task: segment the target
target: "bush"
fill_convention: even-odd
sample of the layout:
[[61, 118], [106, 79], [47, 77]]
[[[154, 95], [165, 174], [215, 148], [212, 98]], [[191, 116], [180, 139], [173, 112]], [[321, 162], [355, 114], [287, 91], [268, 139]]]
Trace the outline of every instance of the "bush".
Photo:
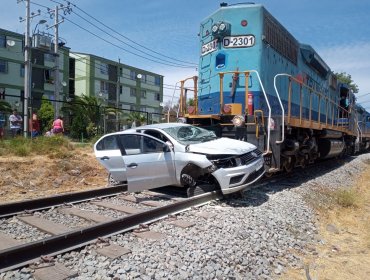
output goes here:
[[349, 207], [357, 207], [358, 205], [359, 196], [357, 192], [353, 189], [343, 190], [343, 189], [335, 192], [336, 203], [342, 207], [348, 208]]

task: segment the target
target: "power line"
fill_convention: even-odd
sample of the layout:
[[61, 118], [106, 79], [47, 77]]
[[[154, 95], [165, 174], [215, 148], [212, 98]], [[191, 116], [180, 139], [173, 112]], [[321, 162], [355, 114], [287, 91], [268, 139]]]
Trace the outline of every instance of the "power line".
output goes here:
[[165, 65], [173, 67], [186, 68], [193, 68], [195, 67], [189, 66], [182, 66], [180, 65], [167, 63], [152, 59], [130, 51], [116, 44], [115, 44], [92, 32], [76, 23], [66, 18], [63, 19], [82, 29], [94, 36], [104, 41], [109, 44], [134, 55], [142, 58], [156, 63]]
[[[190, 62], [185, 61], [174, 58], [155, 51], [146, 47], [143, 45], [138, 43], [126, 36], [118, 32], [105, 24], [83, 10], [78, 7], [77, 5], [70, 1], [64, 0], [62, 1], [69, 3], [76, 8], [99, 23], [108, 29], [122, 37], [134, 44], [143, 48], [158, 55], [165, 57], [172, 60], [192, 65], [196, 67], [197, 65], [196, 63]], [[51, 0], [48, 1], [56, 2], [57, 1]], [[77, 15], [78, 15], [75, 11], [74, 13]]]

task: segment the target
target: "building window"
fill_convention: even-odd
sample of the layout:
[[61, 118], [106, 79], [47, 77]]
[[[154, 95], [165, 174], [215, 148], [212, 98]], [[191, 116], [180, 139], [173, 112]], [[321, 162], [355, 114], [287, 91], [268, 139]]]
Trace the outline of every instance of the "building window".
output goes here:
[[130, 88], [130, 96], [136, 97], [136, 88]]
[[132, 111], [136, 111], [137, 107], [136, 109], [136, 105], [130, 105], [130, 110]]
[[154, 98], [156, 101], [160, 101], [161, 100], [160, 97], [160, 93], [156, 93], [154, 94]]
[[0, 46], [1, 48], [5, 48], [6, 46], [6, 36], [4, 35], [0, 35]]
[[8, 62], [4, 60], [0, 59], [0, 73], [8, 73]]
[[148, 82], [147, 81], [147, 75], [146, 74], [142, 74], [141, 82], [142, 81], [144, 83]]
[[141, 90], [141, 98], [146, 98], [146, 90]]
[[156, 76], [155, 79], [155, 85], [159, 86], [160, 84], [160, 77]]
[[135, 80], [136, 78], [136, 72], [132, 70], [130, 70], [130, 79]]
[[0, 99], [5, 99], [5, 88], [0, 88]]
[[53, 71], [49, 69], [45, 70], [44, 69], [44, 73], [45, 83], [53, 84], [54, 82], [54, 71]]
[[123, 92], [123, 87], [121, 84], [119, 87], [119, 94], [122, 94]]
[[100, 92], [104, 93], [108, 93], [109, 84], [108, 83], [104, 81], [100, 81]]
[[102, 63], [100, 65], [100, 73], [106, 75], [108, 75], [108, 64]]
[[54, 54], [46, 53], [44, 55], [44, 60], [46, 61], [53, 62], [55, 61], [55, 57]]
[[25, 76], [25, 66], [24, 65], [20, 65], [20, 76], [23, 77]]

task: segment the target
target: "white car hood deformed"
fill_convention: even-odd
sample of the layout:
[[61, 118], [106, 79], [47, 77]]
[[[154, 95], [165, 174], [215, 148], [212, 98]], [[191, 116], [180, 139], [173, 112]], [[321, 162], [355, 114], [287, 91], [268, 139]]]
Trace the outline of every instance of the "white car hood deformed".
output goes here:
[[227, 138], [219, 138], [219, 139], [208, 141], [203, 143], [193, 144], [188, 145], [188, 152], [192, 152], [206, 154], [214, 155], [219, 154], [240, 155], [251, 151], [257, 148], [252, 144], [238, 140]]

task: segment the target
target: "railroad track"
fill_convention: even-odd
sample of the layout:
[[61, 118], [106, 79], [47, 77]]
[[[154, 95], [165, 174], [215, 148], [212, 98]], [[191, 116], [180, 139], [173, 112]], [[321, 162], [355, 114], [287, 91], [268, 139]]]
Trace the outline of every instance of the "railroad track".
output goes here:
[[[0, 227], [3, 221], [16, 219], [41, 232], [40, 237], [23, 244], [18, 242], [9, 235], [0, 232], [0, 273], [34, 263], [47, 260], [53, 256], [73, 250], [95, 242], [105, 237], [133, 230], [145, 231], [149, 230], [143, 226], [198, 205], [201, 205], [210, 201], [223, 198], [221, 192], [212, 192], [190, 198], [180, 198], [172, 195], [147, 191], [140, 194], [128, 195], [124, 187], [109, 187], [91, 191], [67, 194], [15, 203], [0, 204]], [[295, 170], [290, 174], [281, 174], [262, 180], [251, 188], [259, 188], [263, 192], [264, 186], [273, 184], [277, 188], [291, 188], [307, 177], [313, 176], [309, 166], [303, 173], [300, 168]], [[53, 216], [58, 214], [78, 217], [70, 229], [70, 223], [60, 225], [53, 221]], [[329, 162], [319, 163], [324, 166]], [[97, 206], [101, 213], [96, 213]], [[321, 172], [328, 172], [325, 168]]]
[[[34, 231], [39, 233], [39, 237], [35, 240], [25, 243], [21, 243], [9, 234], [0, 233], [0, 273], [47, 259], [53, 256], [73, 250], [95, 242], [109, 236], [137, 229], [147, 232], [145, 225], [169, 216], [223, 197], [221, 191], [216, 191], [189, 198], [179, 198], [167, 194], [155, 193], [149, 191], [133, 195], [122, 192], [122, 187], [112, 187], [94, 191], [74, 193], [27, 201], [0, 205], [0, 212], [3, 218], [0, 223], [7, 223], [3, 221], [13, 221], [15, 216], [17, 220], [25, 224]], [[52, 220], [59, 215], [63, 215], [59, 219], [63, 220], [64, 215], [74, 216], [77, 221], [70, 227], [71, 223], [67, 221], [63, 225]], [[103, 213], [96, 213], [96, 209]]]

